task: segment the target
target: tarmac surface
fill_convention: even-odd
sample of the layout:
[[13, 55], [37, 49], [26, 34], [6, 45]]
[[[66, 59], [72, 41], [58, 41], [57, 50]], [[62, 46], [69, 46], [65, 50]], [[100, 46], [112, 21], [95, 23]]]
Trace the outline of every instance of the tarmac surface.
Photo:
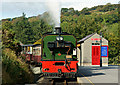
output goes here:
[[[78, 76], [76, 81], [70, 80], [68, 83], [68, 85], [118, 85], [119, 80], [118, 82], [119, 77], [118, 74], [119, 72], [120, 74], [119, 70], [120, 72], [120, 67], [118, 66], [111, 66], [113, 65], [106, 67], [100, 67], [96, 66], [98, 67], [88, 66], [90, 67], [84, 66], [85, 67], [80, 66], [78, 72], [77, 76]], [[44, 79], [44, 77], [42, 75], [38, 74], [36, 74], [36, 80], [37, 78], [36, 82], [38, 85], [41, 84], [46, 83], [46, 84], [50, 82], [52, 82], [46, 79]], [[34, 68], [35, 70], [34, 72], [36, 73], [40, 73], [36, 71], [38, 70], [36, 69], [40, 69], [38, 68]]]
[[78, 82], [85, 84], [96, 85], [96, 84], [99, 85], [108, 85], [106, 84], [111, 85], [118, 85], [118, 81], [119, 83], [118, 78], [119, 80], [118, 75], [118, 71], [120, 74], [119, 70], [120, 72], [120, 70], [119, 66], [111, 66], [113, 65], [106, 67], [90, 67], [92, 66], [88, 67], [79, 67], [78, 76]]

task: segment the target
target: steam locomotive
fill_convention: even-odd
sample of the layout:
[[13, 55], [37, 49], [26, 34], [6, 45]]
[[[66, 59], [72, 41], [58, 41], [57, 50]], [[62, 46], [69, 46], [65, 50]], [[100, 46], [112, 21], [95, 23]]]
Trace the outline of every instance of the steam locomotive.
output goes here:
[[78, 67], [77, 65], [78, 61], [77, 60], [76, 43], [76, 38], [71, 34], [69, 34], [65, 32], [61, 32], [61, 27], [56, 27], [55, 29], [56, 31], [54, 33], [50, 32], [49, 33], [45, 33], [43, 38], [42, 40], [41, 55], [42, 53], [41, 57], [41, 61], [40, 61], [42, 64], [42, 71], [45, 78], [75, 78], [76, 76], [77, 71]]

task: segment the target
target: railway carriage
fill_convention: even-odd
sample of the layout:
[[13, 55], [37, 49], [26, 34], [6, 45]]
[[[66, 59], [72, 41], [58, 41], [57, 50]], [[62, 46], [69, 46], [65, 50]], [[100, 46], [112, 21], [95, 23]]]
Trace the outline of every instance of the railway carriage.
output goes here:
[[56, 31], [53, 33], [48, 33], [44, 34], [44, 36], [42, 40], [41, 55], [42, 53], [41, 57], [41, 61], [40, 61], [42, 64], [42, 71], [45, 78], [75, 78], [77, 71], [78, 67], [77, 69], [77, 63], [78, 63], [77, 59], [76, 46], [76, 38], [72, 35], [65, 32], [61, 32], [61, 28], [59, 27], [55, 27]]
[[24, 56], [26, 62], [33, 63], [37, 64], [35, 65], [40, 65], [41, 63], [40, 64], [41, 56], [41, 45], [39, 44], [30, 44], [26, 45], [22, 45], [22, 54], [21, 52], [22, 56]]

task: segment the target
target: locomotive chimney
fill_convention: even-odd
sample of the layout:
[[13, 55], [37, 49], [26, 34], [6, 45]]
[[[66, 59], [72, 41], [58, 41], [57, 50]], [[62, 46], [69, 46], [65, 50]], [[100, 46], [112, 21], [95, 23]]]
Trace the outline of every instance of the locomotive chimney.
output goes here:
[[60, 34], [61, 32], [61, 27], [55, 27], [56, 31], [56, 34]]

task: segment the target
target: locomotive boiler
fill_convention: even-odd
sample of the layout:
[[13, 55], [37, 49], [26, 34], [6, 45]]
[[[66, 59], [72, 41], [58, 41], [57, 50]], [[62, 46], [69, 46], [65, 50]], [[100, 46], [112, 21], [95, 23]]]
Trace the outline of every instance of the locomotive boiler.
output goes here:
[[78, 69], [77, 66], [78, 61], [77, 61], [76, 44], [76, 38], [71, 34], [65, 32], [61, 32], [61, 27], [56, 27], [54, 32], [45, 33], [43, 38], [42, 41], [41, 57], [41, 61], [40, 61], [42, 64], [42, 71], [45, 78], [74, 78], [76, 77], [77, 69]]

